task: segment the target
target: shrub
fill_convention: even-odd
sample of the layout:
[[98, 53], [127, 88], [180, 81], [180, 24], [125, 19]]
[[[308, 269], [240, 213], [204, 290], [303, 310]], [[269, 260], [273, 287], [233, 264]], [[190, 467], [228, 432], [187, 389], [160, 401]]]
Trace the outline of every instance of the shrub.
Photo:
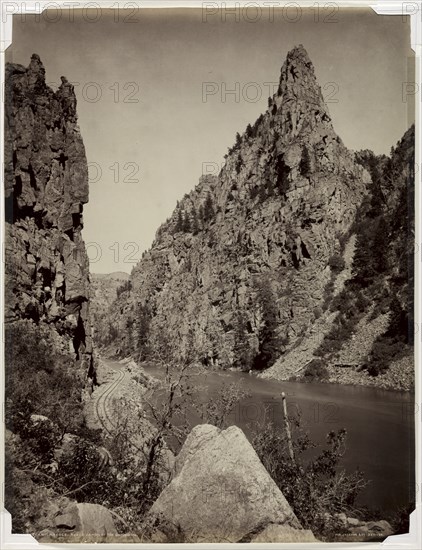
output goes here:
[[356, 299], [356, 306], [357, 310], [361, 313], [366, 313], [367, 310], [371, 303], [371, 300], [366, 296], [365, 296], [364, 292], [359, 292]]
[[31, 479], [31, 475], [14, 467], [6, 453], [5, 470], [5, 506], [12, 517], [12, 533], [26, 533], [31, 532], [32, 526], [38, 522], [42, 515], [42, 509], [51, 497], [52, 492], [45, 487], [37, 484]]
[[317, 306], [317, 307], [314, 308], [313, 311], [314, 318], [316, 319], [320, 318], [323, 313], [323, 312], [322, 308]]
[[131, 290], [132, 288], [131, 280], [129, 278], [128, 280], [123, 282], [116, 290], [117, 297], [119, 298], [122, 293], [126, 292]]
[[251, 186], [249, 193], [251, 200], [254, 200], [259, 194], [260, 187], [259, 187], [255, 185], [252, 188]]
[[344, 429], [327, 434], [326, 447], [316, 457], [305, 460], [305, 456], [309, 456], [310, 449], [317, 447], [303, 430], [299, 418], [292, 418], [292, 424], [295, 461], [291, 460], [288, 449], [288, 442], [285, 433], [271, 423], [261, 428], [254, 435], [252, 443], [261, 461], [286, 498], [304, 528], [309, 529], [317, 536], [325, 540], [329, 540], [337, 535], [341, 526], [333, 519], [336, 513], [356, 514], [355, 502], [359, 493], [366, 485], [362, 472], [347, 473], [338, 469], [344, 453], [346, 434]]
[[62, 457], [59, 461], [59, 472], [63, 479], [64, 484], [69, 490], [74, 490], [87, 483], [93, 483], [98, 471], [99, 456], [95, 446], [85, 440], [78, 440], [69, 453], [64, 453]]
[[369, 363], [364, 366], [370, 375], [377, 376], [386, 370], [392, 359], [393, 359], [403, 351], [403, 344], [395, 339], [384, 336], [377, 339], [374, 343], [371, 351]]
[[334, 273], [339, 273], [343, 270], [345, 266], [345, 262], [342, 256], [338, 254], [333, 254], [330, 258], [328, 262], [328, 264], [331, 269]]
[[413, 501], [413, 503], [406, 506], [401, 507], [391, 512], [387, 519], [391, 524], [395, 534], [408, 534], [409, 532], [410, 522], [409, 518], [411, 513], [415, 510], [415, 505]]
[[330, 280], [324, 289], [322, 310], [325, 311], [327, 310], [331, 303], [334, 290], [334, 284], [333, 280]]
[[[46, 494], [54, 495], [65, 489], [59, 474], [54, 469], [54, 451], [58, 446], [65, 432], [78, 433], [85, 430], [82, 406], [82, 396], [83, 380], [72, 357], [66, 355], [60, 352], [49, 328], [35, 325], [32, 321], [19, 321], [6, 326], [5, 333], [6, 346], [5, 369], [6, 393], [6, 425], [11, 434], [6, 443], [6, 460], [8, 473], [6, 483], [6, 506], [13, 514], [13, 530], [22, 529], [26, 530], [38, 520], [40, 503]], [[83, 470], [74, 471], [76, 476], [83, 475]], [[22, 493], [24, 485], [27, 492], [24, 497]], [[16, 483], [16, 488], [11, 486]]]
[[50, 341], [48, 333], [30, 321], [19, 321], [6, 327], [5, 334], [6, 343], [5, 374], [7, 392], [6, 405], [6, 425], [11, 430], [25, 438], [30, 427], [30, 414], [41, 414], [54, 420], [62, 431], [77, 431], [83, 425], [82, 396], [83, 382], [81, 374], [76, 370], [73, 357], [54, 352], [56, 346], [54, 342]]
[[201, 419], [203, 423], [211, 424], [219, 428], [226, 428], [228, 425], [228, 420], [235, 407], [244, 399], [249, 395], [238, 383], [233, 383], [228, 386], [223, 386], [218, 396], [207, 402], [202, 404], [196, 404], [196, 408], [200, 413]]
[[320, 380], [321, 381], [329, 379], [329, 374], [327, 369], [323, 363], [322, 359], [313, 359], [306, 367], [304, 371], [304, 377], [305, 381], [316, 381]]

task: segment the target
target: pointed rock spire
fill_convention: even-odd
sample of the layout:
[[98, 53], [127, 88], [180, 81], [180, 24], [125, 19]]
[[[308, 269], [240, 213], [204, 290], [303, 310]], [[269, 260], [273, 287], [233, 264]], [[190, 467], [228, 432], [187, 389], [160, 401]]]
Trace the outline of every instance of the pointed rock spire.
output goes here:
[[282, 67], [278, 91], [274, 101], [276, 108], [273, 112], [280, 120], [283, 134], [287, 142], [301, 134], [308, 135], [315, 131], [324, 135], [334, 135], [331, 119], [315, 74], [314, 66], [302, 44], [290, 50]]
[[64, 111], [67, 117], [75, 121], [77, 120], [76, 110], [77, 102], [74, 87], [67, 79], [65, 76], [61, 76], [61, 84], [56, 93], [56, 96], [60, 101]]
[[41, 92], [46, 86], [45, 81], [45, 69], [38, 54], [32, 54], [30, 63], [27, 70], [28, 84], [29, 88], [37, 92]]
[[299, 45], [288, 52], [286, 59], [282, 67], [281, 72], [279, 90], [279, 95], [291, 92], [297, 97], [315, 95], [314, 100], [322, 100], [321, 92], [315, 74], [314, 67], [304, 47]]

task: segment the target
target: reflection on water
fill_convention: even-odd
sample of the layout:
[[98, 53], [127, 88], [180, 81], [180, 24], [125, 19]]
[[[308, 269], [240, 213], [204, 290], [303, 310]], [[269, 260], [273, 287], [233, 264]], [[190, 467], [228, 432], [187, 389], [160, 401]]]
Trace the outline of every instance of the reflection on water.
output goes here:
[[[360, 503], [384, 511], [405, 505], [414, 499], [415, 478], [414, 473], [414, 398], [412, 394], [403, 392], [394, 392], [366, 387], [264, 380], [244, 373], [227, 371], [223, 372], [211, 371], [196, 376], [194, 386], [200, 386], [197, 397], [203, 403], [217, 396], [223, 387], [235, 382], [241, 383], [250, 396], [242, 400], [231, 414], [229, 423], [239, 426], [250, 439], [253, 429], [267, 418], [282, 428], [281, 391], [286, 393], [289, 414], [300, 412], [304, 425], [315, 442], [324, 443], [328, 431], [346, 428], [348, 435], [343, 465], [349, 472], [359, 467], [371, 481], [360, 497]], [[194, 425], [201, 422], [199, 414], [192, 410], [189, 420]], [[153, 366], [149, 366], [145, 369], [154, 376], [161, 378], [160, 370]]]

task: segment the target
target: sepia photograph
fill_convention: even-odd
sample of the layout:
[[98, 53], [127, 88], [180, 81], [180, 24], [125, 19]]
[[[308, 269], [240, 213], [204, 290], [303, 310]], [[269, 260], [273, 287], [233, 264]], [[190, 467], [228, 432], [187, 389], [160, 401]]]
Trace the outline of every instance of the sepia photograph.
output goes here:
[[409, 519], [419, 498], [416, 472], [415, 425], [419, 422], [415, 380], [415, 262], [420, 261], [415, 228], [415, 177], [419, 178], [415, 144], [415, 101], [419, 91], [411, 22], [414, 6], [397, 15], [381, 14], [366, 6], [346, 7], [341, 3], [260, 2], [238, 3], [204, 2], [193, 7], [146, 6], [141, 3], [50, 3], [36, 14], [26, 3], [6, 2], [3, 14], [11, 21], [11, 42], [5, 51], [3, 115], [4, 271], [4, 508], [11, 522], [11, 535], [29, 535], [40, 543], [214, 543], [380, 543], [391, 536], [409, 533]]

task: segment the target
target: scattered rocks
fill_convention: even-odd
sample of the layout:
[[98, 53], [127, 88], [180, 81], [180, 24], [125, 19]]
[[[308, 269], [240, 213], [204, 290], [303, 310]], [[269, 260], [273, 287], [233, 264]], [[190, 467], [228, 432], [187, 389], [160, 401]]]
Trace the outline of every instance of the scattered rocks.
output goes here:
[[348, 540], [357, 542], [381, 541], [389, 536], [395, 534], [390, 524], [387, 521], [383, 520], [382, 521], [376, 522], [361, 523], [357, 526], [351, 527], [348, 530], [349, 535]]
[[362, 369], [358, 366], [346, 368], [327, 365], [329, 376], [328, 382], [333, 383], [368, 386], [389, 390], [404, 391], [412, 391], [414, 388], [415, 367], [413, 354], [408, 353], [399, 359], [395, 360], [390, 364], [388, 369], [377, 376], [370, 376], [367, 371]]
[[348, 517], [343, 513], [340, 514], [336, 514], [334, 517], [342, 527], [342, 531], [338, 536], [338, 540], [346, 540], [349, 542], [358, 542], [381, 541], [395, 533], [390, 523], [385, 520], [373, 521], [366, 522], [357, 518], [352, 517]]
[[296, 529], [287, 525], [273, 524], [269, 524], [266, 528], [257, 535], [252, 538], [250, 542], [255, 543], [296, 543], [319, 542], [310, 530]]

